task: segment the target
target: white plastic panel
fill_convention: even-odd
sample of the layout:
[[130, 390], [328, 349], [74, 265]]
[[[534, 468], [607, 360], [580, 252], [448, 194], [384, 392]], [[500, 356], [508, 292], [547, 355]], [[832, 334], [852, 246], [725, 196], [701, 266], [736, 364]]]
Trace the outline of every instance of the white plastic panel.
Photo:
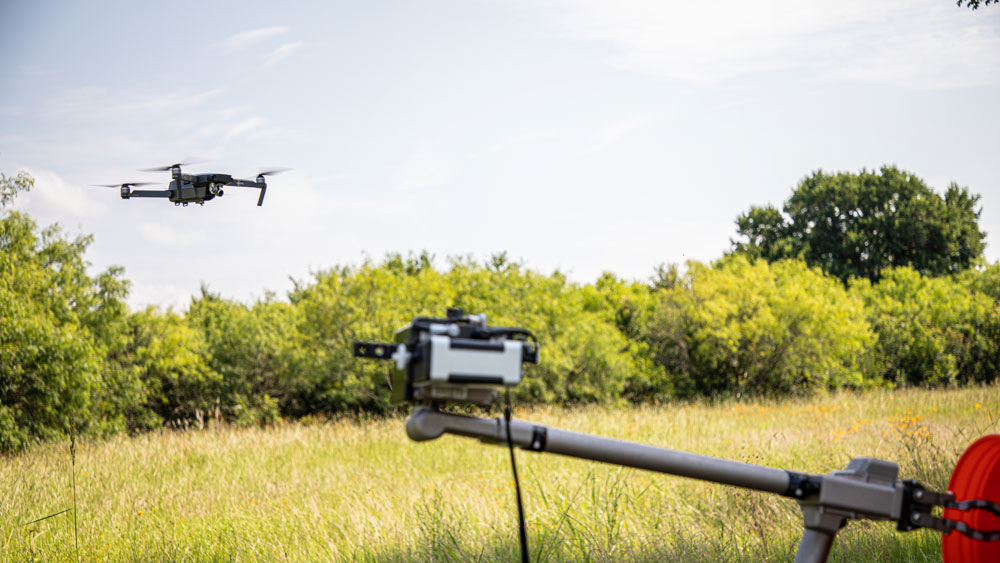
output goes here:
[[504, 385], [511, 386], [518, 384], [521, 378], [522, 342], [507, 340], [502, 342], [504, 351], [461, 349], [451, 349], [449, 336], [431, 336], [431, 363], [429, 372], [431, 382], [447, 382], [450, 376], [454, 376], [472, 379], [481, 378], [488, 384], [490, 379], [500, 378]]

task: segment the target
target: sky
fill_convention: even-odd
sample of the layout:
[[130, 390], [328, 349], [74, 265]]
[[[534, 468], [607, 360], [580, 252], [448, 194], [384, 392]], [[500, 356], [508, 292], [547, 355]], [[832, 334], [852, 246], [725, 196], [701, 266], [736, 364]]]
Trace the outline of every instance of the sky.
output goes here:
[[[940, 193], [953, 181], [979, 194], [989, 262], [1000, 260], [1000, 5], [968, 10], [951, 0], [666, 2], [655, 0], [432, 0], [349, 2], [174, 2], [5, 0], [0, 3], [0, 167], [8, 176], [25, 169], [36, 179], [35, 188], [16, 203], [43, 225], [59, 223], [67, 233], [95, 235], [86, 255], [94, 273], [119, 264], [132, 284], [129, 305], [184, 308], [202, 287], [248, 304], [274, 291], [280, 299], [294, 284], [328, 268], [426, 250], [445, 268], [448, 256], [488, 257], [500, 251], [543, 274], [558, 270], [583, 284], [608, 271], [627, 279], [648, 280], [659, 264], [715, 260], [731, 247], [736, 217], [753, 205], [782, 205], [797, 184], [816, 170], [856, 172], [892, 164], [915, 174]], [[137, 171], [188, 159], [204, 160], [184, 172], [223, 172], [250, 179], [260, 168], [287, 167], [292, 170], [269, 179], [265, 205], [256, 208], [257, 190], [229, 187], [221, 199], [181, 208], [157, 199], [121, 200], [116, 190], [92, 186], [130, 181], [168, 182], [170, 174]]]

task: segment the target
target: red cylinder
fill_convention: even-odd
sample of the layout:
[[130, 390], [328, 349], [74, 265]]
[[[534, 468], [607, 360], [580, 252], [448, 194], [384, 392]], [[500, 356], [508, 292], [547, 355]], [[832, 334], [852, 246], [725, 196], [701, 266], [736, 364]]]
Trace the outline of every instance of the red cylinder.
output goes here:
[[[956, 501], [976, 499], [984, 499], [1000, 503], [1000, 434], [990, 434], [982, 437], [969, 446], [958, 461], [949, 483], [948, 490], [953, 493]], [[975, 562], [1000, 562], [1000, 541], [989, 542], [972, 539], [957, 531], [953, 531], [942, 538], [942, 555], [944, 563]], [[964, 522], [973, 528], [984, 531], [1000, 530], [1000, 517], [981, 509], [962, 511], [946, 508], [943, 513], [944, 518]]]

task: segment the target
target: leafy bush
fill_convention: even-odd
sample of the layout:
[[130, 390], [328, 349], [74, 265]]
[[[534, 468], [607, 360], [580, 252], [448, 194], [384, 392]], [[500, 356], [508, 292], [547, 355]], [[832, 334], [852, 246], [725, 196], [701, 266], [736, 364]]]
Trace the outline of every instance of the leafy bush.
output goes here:
[[775, 396], [807, 393], [824, 387], [861, 386], [872, 383], [864, 380], [861, 360], [865, 349], [874, 339], [865, 321], [863, 302], [848, 293], [836, 280], [798, 261], [781, 261], [770, 264], [762, 260], [752, 263], [742, 257], [734, 257], [710, 266], [690, 261], [686, 274], [678, 279], [673, 287], [660, 290], [658, 303], [645, 337], [656, 359], [670, 375], [675, 394], [682, 397], [750, 394]]
[[[154, 308], [128, 313], [124, 300], [129, 287], [118, 267], [91, 276], [83, 257], [91, 237], [66, 237], [57, 226], [40, 229], [28, 215], [6, 209], [18, 192], [32, 187], [29, 175], [0, 178], [0, 452], [11, 452], [71, 430], [98, 435], [125, 430], [140, 431], [166, 424], [201, 423], [212, 417], [243, 425], [322, 413], [391, 411], [386, 383], [387, 364], [352, 358], [353, 340], [388, 340], [415, 316], [441, 316], [451, 305], [487, 315], [491, 325], [520, 326], [534, 331], [541, 345], [541, 364], [527, 367], [525, 381], [514, 390], [521, 402], [606, 403], [747, 394], [777, 396], [848, 386], [958, 384], [994, 381], [1000, 371], [1000, 264], [980, 265], [950, 277], [930, 278], [910, 268], [879, 269], [876, 283], [854, 278], [847, 290], [839, 279], [797, 260], [751, 261], [739, 253], [711, 265], [691, 262], [683, 275], [676, 266], [660, 266], [650, 283], [626, 281], [606, 273], [593, 284], [574, 284], [558, 271], [544, 276], [498, 253], [482, 265], [466, 257], [450, 258], [446, 269], [436, 269], [430, 255], [393, 255], [355, 267], [339, 266], [315, 273], [309, 282], [298, 282], [285, 303], [271, 295], [250, 305], [225, 299], [204, 289], [183, 315]], [[970, 210], [976, 199], [955, 188], [946, 194]]]
[[221, 298], [203, 289], [201, 298], [193, 300], [187, 314], [187, 321], [198, 333], [209, 371], [218, 375], [218, 381], [213, 387], [213, 398], [222, 418], [244, 425], [274, 421], [280, 417], [282, 405], [286, 407], [295, 400], [296, 384], [293, 351], [299, 344], [296, 327], [295, 312], [289, 305], [271, 300], [260, 301], [251, 307]]
[[624, 394], [628, 380], [641, 376], [642, 360], [614, 323], [615, 309], [594, 287], [571, 284], [559, 272], [546, 276], [525, 269], [498, 256], [486, 267], [464, 258], [453, 258], [447, 271], [437, 272], [426, 254], [420, 257], [391, 255], [380, 264], [367, 263], [357, 268], [336, 268], [316, 274], [313, 285], [300, 285], [289, 297], [301, 316], [300, 333], [304, 349], [302, 369], [313, 385], [306, 402], [314, 409], [335, 411], [347, 409], [384, 410], [389, 408], [385, 378], [387, 366], [351, 358], [351, 344], [354, 339], [391, 340], [394, 332], [416, 315], [441, 316], [450, 305], [487, 315], [490, 324], [520, 326], [534, 331], [540, 342], [543, 360], [539, 366], [529, 366], [525, 380], [515, 391], [521, 400], [575, 402], [618, 400]]
[[873, 375], [898, 384], [947, 384], [993, 381], [1000, 370], [1000, 310], [991, 296], [973, 290], [969, 274], [963, 274], [966, 283], [947, 277], [935, 278], [923, 276], [911, 268], [902, 267], [885, 271], [879, 283], [873, 285], [866, 280], [854, 280], [850, 291], [866, 301], [870, 323], [879, 337], [871, 353]]
[[202, 335], [184, 318], [170, 311], [162, 312], [153, 307], [130, 315], [128, 320], [129, 334], [128, 346], [118, 358], [123, 369], [135, 370], [143, 383], [147, 396], [145, 402], [129, 405], [126, 410], [130, 428], [136, 430], [154, 428], [165, 422], [174, 423], [199, 420], [214, 414], [219, 404], [222, 387], [222, 376], [210, 367], [207, 360], [209, 354]]
[[124, 344], [125, 298], [128, 287], [118, 267], [90, 277], [83, 255], [92, 238], [84, 236], [69, 239], [55, 225], [41, 230], [27, 214], [4, 209], [19, 191], [30, 188], [30, 177], [20, 175], [15, 179], [1, 178], [0, 217], [0, 451], [17, 451], [37, 439], [44, 439], [72, 430], [101, 434], [125, 429], [126, 422], [121, 411], [122, 404], [143, 396], [142, 384], [132, 373], [118, 369], [115, 363], [107, 361], [108, 356]]
[[974, 268], [964, 271], [956, 277], [957, 281], [973, 292], [982, 294], [992, 299], [995, 304], [1000, 304], [1000, 261], [995, 263]]

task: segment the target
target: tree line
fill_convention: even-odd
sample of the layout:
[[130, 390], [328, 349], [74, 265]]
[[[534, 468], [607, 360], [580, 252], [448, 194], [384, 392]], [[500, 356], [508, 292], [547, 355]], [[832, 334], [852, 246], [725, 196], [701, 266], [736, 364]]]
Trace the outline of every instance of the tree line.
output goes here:
[[[529, 327], [539, 338], [542, 362], [527, 369], [523, 383], [513, 390], [518, 401], [529, 403], [632, 403], [743, 395], [789, 396], [843, 388], [859, 389], [905, 385], [958, 385], [996, 381], [1000, 368], [1000, 265], [982, 261], [983, 235], [978, 229], [977, 197], [954, 185], [941, 198], [911, 175], [888, 167], [876, 172], [834, 175], [817, 172], [803, 180], [784, 209], [754, 208], [739, 218], [732, 250], [715, 262], [660, 266], [647, 281], [630, 281], [607, 272], [593, 283], [573, 283], [560, 273], [542, 274], [498, 253], [484, 262], [453, 256], [439, 266], [430, 254], [391, 255], [354, 266], [334, 266], [297, 282], [284, 299], [271, 294], [251, 304], [228, 299], [203, 287], [184, 312], [152, 308], [131, 312], [126, 305], [129, 285], [121, 268], [90, 274], [84, 255], [92, 237], [67, 237], [57, 226], [43, 227], [11, 205], [18, 192], [32, 188], [30, 176], [0, 177], [0, 452], [14, 452], [69, 430], [95, 435], [144, 431], [164, 425], [187, 425], [215, 419], [246, 425], [336, 413], [391, 413], [385, 365], [352, 358], [352, 340], [388, 340], [415, 315], [439, 316], [451, 305], [487, 315], [491, 324]], [[853, 271], [829, 263], [839, 238], [845, 249], [868, 249]], [[941, 246], [902, 244], [892, 232], [912, 233], [907, 221], [921, 225], [924, 240], [942, 240]], [[833, 229], [814, 213], [803, 219], [798, 210], [825, 207], [842, 223]], [[865, 266], [874, 253], [886, 260], [875, 269]], [[919, 212], [902, 212], [910, 200], [919, 201]], [[946, 254], [925, 260], [920, 252]]]

